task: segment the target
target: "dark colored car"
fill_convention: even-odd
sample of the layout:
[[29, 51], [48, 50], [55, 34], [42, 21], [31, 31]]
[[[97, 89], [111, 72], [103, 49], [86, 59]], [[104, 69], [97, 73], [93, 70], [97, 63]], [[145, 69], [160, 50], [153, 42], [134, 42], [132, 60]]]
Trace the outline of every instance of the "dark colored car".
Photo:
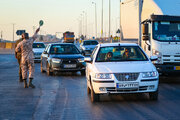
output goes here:
[[41, 72], [45, 72], [46, 71], [48, 75], [53, 75], [54, 72], [74, 72], [81, 71], [81, 74], [84, 75], [85, 73], [85, 67], [84, 56], [81, 55], [81, 53], [74, 44], [68, 43], [55, 43], [53, 44], [48, 44], [46, 48], [41, 56]]
[[96, 40], [85, 40], [81, 43], [80, 47], [81, 51], [82, 51], [84, 56], [90, 56], [92, 52], [96, 46], [97, 44], [98, 46], [98, 41]]

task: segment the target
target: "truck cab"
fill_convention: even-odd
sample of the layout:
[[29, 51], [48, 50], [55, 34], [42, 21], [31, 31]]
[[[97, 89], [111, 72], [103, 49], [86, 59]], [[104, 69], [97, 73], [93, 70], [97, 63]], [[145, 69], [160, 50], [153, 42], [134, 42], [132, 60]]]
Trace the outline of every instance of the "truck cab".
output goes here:
[[[154, 55], [158, 56], [158, 60], [153, 62], [155, 65], [157, 69], [160, 74], [167, 74], [171, 73], [180, 72], [180, 46], [179, 48], [180, 42], [180, 13], [179, 0], [172, 0], [174, 1], [166, 0], [136, 0], [132, 1], [124, 0], [121, 6], [121, 29], [122, 39], [136, 39], [148, 56], [152, 56]], [[139, 5], [137, 1], [139, 1]]]
[[179, 72], [180, 68], [180, 47], [179, 49], [180, 41], [180, 16], [176, 16], [160, 15], [151, 15], [151, 19], [148, 19], [142, 22], [142, 40], [141, 45], [142, 47], [149, 56], [153, 55], [157, 55], [158, 56], [158, 60], [153, 63], [156, 65], [157, 69], [160, 73], [164, 73]]

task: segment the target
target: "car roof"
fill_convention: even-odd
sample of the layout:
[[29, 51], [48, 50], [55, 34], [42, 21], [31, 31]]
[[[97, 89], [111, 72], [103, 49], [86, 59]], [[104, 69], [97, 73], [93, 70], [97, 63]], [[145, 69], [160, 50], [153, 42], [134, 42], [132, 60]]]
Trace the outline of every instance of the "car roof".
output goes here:
[[47, 44], [50, 45], [75, 45], [72, 43], [49, 43], [51, 44]]
[[99, 44], [97, 45], [101, 47], [112, 46], [140, 46], [138, 44], [134, 43], [105, 43], [101, 44]]
[[96, 41], [99, 42], [97, 40], [83, 40], [86, 41]]
[[35, 43], [43, 43], [44, 45], [44, 42], [32, 42]]

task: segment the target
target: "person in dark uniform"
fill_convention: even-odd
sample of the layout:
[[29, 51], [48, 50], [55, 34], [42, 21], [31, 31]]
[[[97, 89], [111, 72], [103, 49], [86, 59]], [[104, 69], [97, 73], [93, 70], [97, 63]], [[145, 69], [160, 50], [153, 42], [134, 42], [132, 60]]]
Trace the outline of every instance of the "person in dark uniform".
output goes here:
[[[15, 50], [15, 58], [17, 59], [19, 66], [19, 82], [23, 82], [22, 77], [21, 63], [21, 52], [16, 52]], [[18, 43], [19, 43], [24, 39], [20, 38], [22, 39], [17, 40], [15, 44], [15, 49], [17, 47]]]

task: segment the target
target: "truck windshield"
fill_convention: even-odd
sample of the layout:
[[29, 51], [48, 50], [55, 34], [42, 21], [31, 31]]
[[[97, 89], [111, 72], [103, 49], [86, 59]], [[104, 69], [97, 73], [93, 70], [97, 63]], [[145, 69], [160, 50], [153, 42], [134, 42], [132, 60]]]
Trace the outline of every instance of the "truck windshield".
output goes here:
[[138, 46], [110, 46], [106, 47], [101, 47], [96, 58], [96, 62], [116, 62], [125, 61], [123, 62], [128, 61], [146, 61], [148, 60], [146, 56]]
[[168, 41], [166, 42], [173, 41], [180, 41], [180, 22], [154, 22], [153, 25], [153, 39], [161, 41]]

